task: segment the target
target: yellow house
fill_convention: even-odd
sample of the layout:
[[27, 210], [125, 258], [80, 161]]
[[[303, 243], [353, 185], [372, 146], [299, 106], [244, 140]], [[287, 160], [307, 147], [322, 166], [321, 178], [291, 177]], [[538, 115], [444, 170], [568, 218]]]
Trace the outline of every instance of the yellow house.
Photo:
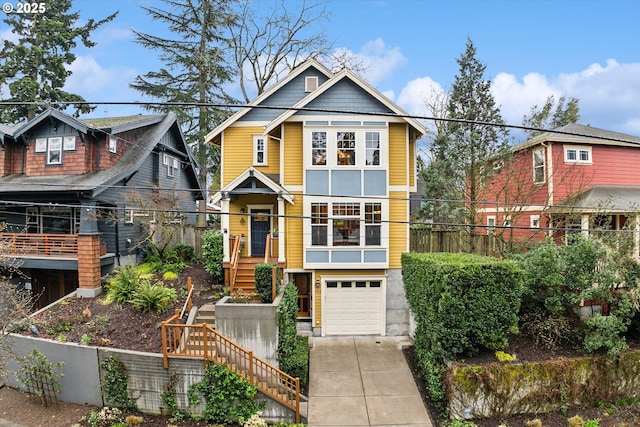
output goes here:
[[310, 60], [295, 69], [285, 78], [208, 134], [207, 141], [221, 148], [221, 188], [212, 201], [221, 205], [221, 228], [224, 234], [224, 263], [227, 283], [234, 287], [252, 286], [253, 265], [257, 262], [279, 262], [286, 282], [294, 282], [299, 292], [299, 318], [308, 321], [315, 335], [407, 335], [409, 331], [409, 313], [401, 277], [401, 253], [409, 251], [409, 194], [416, 189], [416, 140], [425, 133], [424, 127], [350, 70], [333, 73], [315, 60]]

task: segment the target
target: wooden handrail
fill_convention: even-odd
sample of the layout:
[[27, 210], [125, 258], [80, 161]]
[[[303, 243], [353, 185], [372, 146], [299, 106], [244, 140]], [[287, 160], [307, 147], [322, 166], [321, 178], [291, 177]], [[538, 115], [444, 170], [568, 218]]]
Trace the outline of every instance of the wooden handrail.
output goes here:
[[183, 319], [185, 312], [190, 312], [192, 308], [192, 296], [194, 288], [193, 284], [192, 283], [192, 278], [189, 276], [187, 280], [187, 287], [188, 293], [187, 298], [184, 304], [181, 313], [180, 311], [179, 319]]
[[239, 374], [242, 378], [255, 385], [264, 393], [296, 412], [296, 423], [300, 423], [300, 385], [299, 378], [293, 377], [238, 345], [206, 324], [196, 324], [188, 325], [179, 323], [179, 314], [176, 310], [176, 314], [166, 321], [162, 322], [161, 328], [163, 356], [163, 367], [168, 370], [168, 357], [200, 357], [206, 362], [211, 361]]
[[230, 293], [233, 293], [237, 274], [239, 258], [240, 258], [240, 246], [241, 236], [236, 236], [234, 242], [232, 250], [230, 263], [231, 265], [230, 284]]
[[47, 256], [77, 256], [77, 234], [46, 234], [24, 233], [0, 233], [0, 240], [6, 243], [12, 255], [19, 255], [36, 256], [40, 255]]
[[266, 237], [265, 249], [264, 256], [264, 263], [268, 263], [270, 259], [271, 243], [272, 237], [270, 233], [268, 233]]

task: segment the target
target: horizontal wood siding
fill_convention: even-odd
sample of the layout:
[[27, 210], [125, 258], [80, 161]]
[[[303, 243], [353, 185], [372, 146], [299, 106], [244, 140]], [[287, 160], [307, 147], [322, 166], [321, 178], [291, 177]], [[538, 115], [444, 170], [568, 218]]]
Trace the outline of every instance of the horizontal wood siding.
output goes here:
[[226, 185], [248, 168], [253, 165], [253, 134], [262, 134], [262, 128], [258, 126], [254, 127], [232, 127], [225, 130], [223, 137], [223, 167], [222, 186]]
[[416, 145], [415, 141], [410, 141], [409, 144], [409, 186], [416, 186]]
[[389, 213], [389, 267], [390, 269], [401, 268], [401, 254], [408, 251], [409, 247], [408, 228], [408, 193], [402, 192], [390, 192]]
[[303, 253], [304, 255], [303, 245], [304, 235], [302, 214], [303, 216], [303, 207], [302, 196], [299, 194], [295, 194], [295, 204], [286, 204], [286, 213], [287, 217], [286, 221], [285, 238], [285, 254], [287, 262], [287, 267], [291, 269], [301, 269], [303, 266]]
[[391, 186], [408, 185], [407, 178], [407, 152], [408, 146], [406, 138], [406, 124], [391, 123], [389, 127], [389, 183]]
[[284, 185], [303, 185], [303, 163], [304, 163], [302, 123], [297, 122], [295, 123], [286, 123], [284, 127], [284, 136], [283, 140], [284, 148]]

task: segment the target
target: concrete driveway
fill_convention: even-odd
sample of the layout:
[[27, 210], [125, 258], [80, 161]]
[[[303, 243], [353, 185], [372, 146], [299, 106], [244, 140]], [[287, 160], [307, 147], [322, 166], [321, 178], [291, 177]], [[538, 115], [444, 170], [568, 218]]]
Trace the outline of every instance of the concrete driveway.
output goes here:
[[308, 427], [335, 426], [416, 426], [433, 427], [401, 348], [411, 344], [410, 338], [402, 337], [357, 336], [359, 337], [314, 337], [310, 355], [308, 421]]

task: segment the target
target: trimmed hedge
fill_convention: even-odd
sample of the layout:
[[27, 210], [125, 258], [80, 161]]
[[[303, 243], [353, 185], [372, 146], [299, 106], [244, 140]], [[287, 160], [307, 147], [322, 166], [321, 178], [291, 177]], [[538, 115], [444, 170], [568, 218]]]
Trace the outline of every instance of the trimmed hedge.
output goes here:
[[284, 290], [283, 296], [277, 310], [278, 337], [277, 358], [280, 369], [292, 376], [300, 379], [301, 386], [306, 385], [308, 376], [308, 368], [309, 352], [308, 337], [297, 336], [297, 331], [298, 295], [296, 286], [292, 283], [288, 283]]
[[269, 303], [273, 302], [272, 293], [272, 271], [273, 267], [276, 267], [276, 287], [279, 282], [280, 270], [275, 263], [261, 263], [254, 266], [254, 274], [256, 290], [260, 296], [262, 303]]
[[445, 368], [444, 361], [477, 354], [482, 347], [498, 350], [506, 347], [508, 334], [516, 328], [523, 285], [523, 272], [517, 262], [461, 253], [414, 253], [402, 255], [402, 274], [407, 299], [416, 323], [415, 342], [416, 354], [432, 399], [444, 405], [445, 394], [441, 379]]

